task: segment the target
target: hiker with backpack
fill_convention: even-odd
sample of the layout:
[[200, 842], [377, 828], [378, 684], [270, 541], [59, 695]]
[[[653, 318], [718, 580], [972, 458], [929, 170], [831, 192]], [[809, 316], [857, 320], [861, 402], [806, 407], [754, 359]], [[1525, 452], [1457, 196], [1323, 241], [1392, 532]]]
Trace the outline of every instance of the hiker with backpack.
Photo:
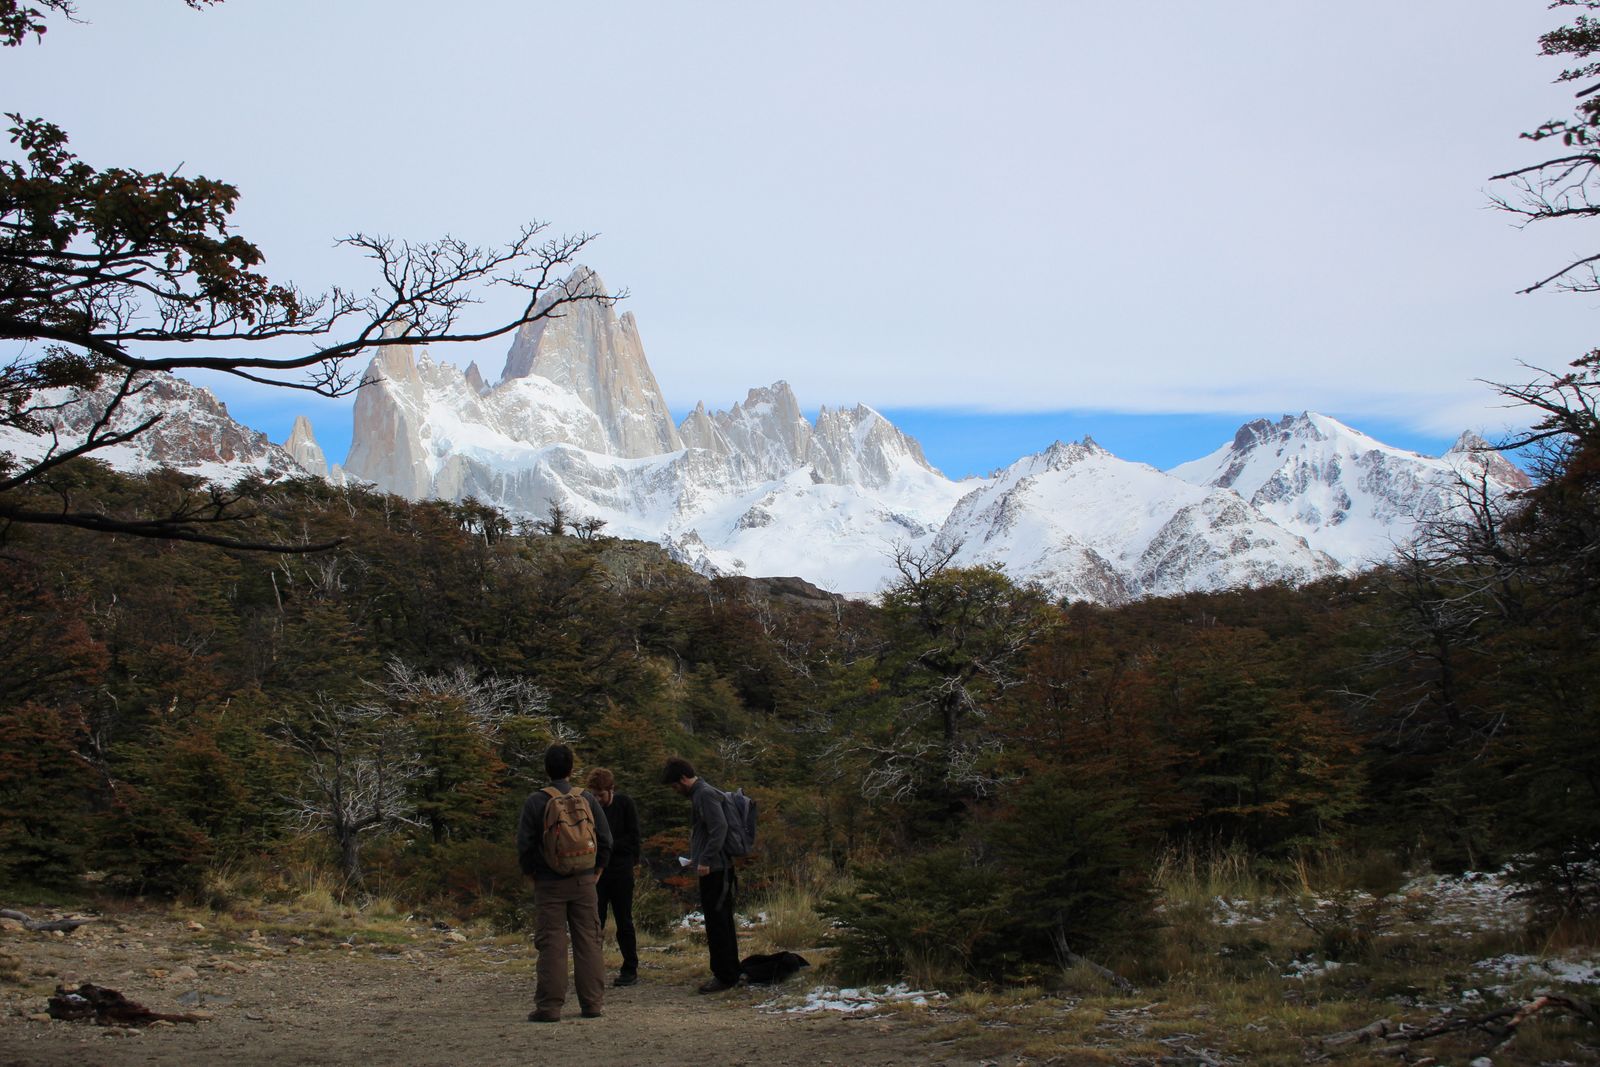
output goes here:
[[551, 783], [527, 797], [520, 816], [517, 839], [520, 868], [533, 879], [536, 917], [534, 938], [537, 951], [536, 1006], [527, 1019], [536, 1022], [559, 1022], [567, 991], [567, 949], [570, 936], [575, 984], [582, 1016], [589, 1018], [602, 1016], [604, 999], [604, 962], [595, 885], [610, 858], [613, 838], [598, 800], [573, 788], [569, 780], [574, 764], [573, 751], [559, 742], [548, 747], [544, 764]]
[[632, 912], [634, 889], [634, 869], [641, 856], [641, 836], [638, 815], [631, 796], [616, 791], [614, 773], [607, 768], [596, 768], [588, 774], [586, 785], [588, 792], [598, 799], [613, 837], [612, 857], [597, 882], [599, 923], [604, 930], [608, 909], [615, 915], [617, 944], [622, 956], [621, 968], [613, 984], [619, 987], [635, 984], [638, 979], [637, 937]]
[[741, 973], [735, 921], [736, 877], [732, 858], [747, 854], [753, 845], [752, 835], [754, 816], [753, 802], [742, 794], [727, 794], [699, 777], [692, 764], [678, 756], [666, 760], [661, 783], [690, 799], [692, 816], [689, 854], [686, 865], [698, 875], [701, 907], [704, 917], [712, 978], [700, 985], [697, 992], [707, 994], [725, 991], [737, 985]]

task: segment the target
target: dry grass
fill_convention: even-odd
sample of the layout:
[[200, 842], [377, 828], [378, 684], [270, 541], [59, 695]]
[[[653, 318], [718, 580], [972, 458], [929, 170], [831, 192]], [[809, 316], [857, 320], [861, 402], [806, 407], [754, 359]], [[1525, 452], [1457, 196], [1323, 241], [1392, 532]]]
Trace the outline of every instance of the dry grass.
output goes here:
[[[1531, 998], [1536, 982], [1510, 983], [1474, 969], [1476, 962], [1512, 952], [1541, 954], [1600, 945], [1600, 923], [1571, 923], [1539, 939], [1514, 931], [1443, 926], [1428, 899], [1391, 897], [1375, 905], [1372, 895], [1391, 893], [1405, 882], [1396, 863], [1386, 856], [1308, 855], [1275, 872], [1257, 873], [1240, 854], [1174, 850], [1159, 867], [1162, 928], [1154, 951], [1137, 966], [1122, 969], [1140, 987], [1134, 996], [1115, 992], [1096, 972], [1082, 967], [1061, 975], [1047, 995], [1037, 990], [965, 993], [927, 1011], [936, 1038], [975, 1058], [1021, 1063], [1107, 1063], [1389, 1064], [1435, 1057], [1435, 1063], [1467, 1063], [1490, 1052], [1496, 1067], [1600, 1063], [1600, 1029], [1558, 1016], [1537, 1016], [1524, 1023], [1515, 1041], [1498, 1049], [1483, 1030], [1417, 1042], [1405, 1061], [1392, 1044], [1325, 1048], [1322, 1039], [1386, 1018], [1422, 1026], [1439, 1019], [1478, 1015]], [[1594, 1000], [1594, 989], [1575, 992]]]
[[832, 934], [831, 922], [822, 914], [824, 898], [835, 892], [848, 892], [851, 882], [828, 865], [803, 865], [784, 872], [781, 877], [769, 881], [764, 893], [741, 906], [741, 911], [752, 916], [760, 914], [765, 917], [756, 931], [761, 941], [775, 951], [815, 952], [828, 945]]
[[1211, 848], [1192, 843], [1169, 849], [1158, 861], [1154, 875], [1154, 882], [1163, 899], [1170, 903], [1209, 902], [1216, 898], [1258, 898], [1264, 894], [1266, 885], [1255, 869], [1252, 858], [1240, 846]]
[[774, 888], [756, 906], [766, 917], [760, 932], [774, 950], [799, 951], [823, 946], [831, 931], [830, 924], [819, 912], [820, 896], [810, 885], [791, 882]]
[[[930, 1007], [896, 1006], [885, 1010], [925, 1023], [941, 1054], [1018, 1063], [1114, 1063], [1359, 1064], [1404, 1062], [1371, 1046], [1325, 1049], [1321, 1039], [1386, 1018], [1425, 1025], [1449, 1007], [1456, 1016], [1486, 1013], [1532, 994], [1532, 982], [1515, 985], [1474, 970], [1476, 962], [1509, 953], [1551, 954], [1600, 944], [1600, 922], [1571, 920], [1532, 938], [1520, 931], [1470, 930], [1440, 925], [1432, 899], [1421, 893], [1372, 905], [1372, 896], [1399, 885], [1398, 866], [1387, 857], [1312, 853], [1271, 871], [1257, 870], [1241, 852], [1184, 849], [1167, 854], [1157, 873], [1162, 902], [1153, 950], [1136, 961], [1101, 960], [1136, 982], [1136, 994], [1119, 993], [1092, 969], [1081, 966], [1054, 976], [1046, 988], [976, 989], [941, 963], [914, 960], [905, 979], [918, 989], [968, 990]], [[205, 887], [205, 904], [227, 901], [229, 908], [194, 914], [211, 928], [202, 937], [243, 936], [258, 924], [301, 930], [307, 938], [377, 940], [408, 935], [401, 905], [391, 896], [360, 898], [310, 864], [264, 874], [237, 868], [214, 872]], [[832, 872], [796, 870], [741, 904], [741, 915], [767, 914], [764, 924], [741, 932], [741, 951], [799, 950], [816, 965], [798, 982], [828, 983], [829, 925], [820, 915], [820, 902], [834, 885]], [[707, 975], [703, 934], [674, 924], [682, 906], [668, 893], [641, 882], [639, 897], [660, 919], [641, 931], [641, 955], [649, 980], [692, 987]], [[1515, 1042], [1493, 1051], [1495, 1067], [1532, 1067], [1541, 1063], [1600, 1064], [1600, 1031], [1566, 1018], [1540, 1015], [1524, 1024]], [[1411, 1057], [1463, 1064], [1490, 1052], [1491, 1038], [1479, 1033], [1418, 1042]], [[525, 942], [524, 933], [504, 935], [508, 946]], [[608, 966], [621, 963], [608, 937]]]

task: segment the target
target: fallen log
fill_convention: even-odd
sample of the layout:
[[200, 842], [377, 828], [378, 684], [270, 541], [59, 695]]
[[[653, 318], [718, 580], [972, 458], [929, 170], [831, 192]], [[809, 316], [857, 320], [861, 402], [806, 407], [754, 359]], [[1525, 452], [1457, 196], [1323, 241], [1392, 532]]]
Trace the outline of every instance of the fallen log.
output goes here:
[[69, 932], [81, 926], [98, 921], [93, 918], [79, 918], [52, 920], [36, 920], [19, 911], [7, 909], [0, 909], [0, 917], [20, 922], [29, 931], [62, 931]]
[[180, 1013], [165, 1013], [155, 1012], [109, 988], [84, 983], [73, 989], [58, 984], [55, 994], [48, 999], [47, 1012], [52, 1018], [68, 1021], [77, 1021], [92, 1017], [96, 1024], [106, 1026], [143, 1027], [160, 1021], [196, 1024], [200, 1021], [198, 1016]]
[[1359, 1028], [1326, 1036], [1320, 1039], [1319, 1043], [1328, 1048], [1340, 1047], [1348, 1044], [1365, 1043], [1380, 1039], [1387, 1039], [1398, 1029], [1391, 1019], [1383, 1018]]

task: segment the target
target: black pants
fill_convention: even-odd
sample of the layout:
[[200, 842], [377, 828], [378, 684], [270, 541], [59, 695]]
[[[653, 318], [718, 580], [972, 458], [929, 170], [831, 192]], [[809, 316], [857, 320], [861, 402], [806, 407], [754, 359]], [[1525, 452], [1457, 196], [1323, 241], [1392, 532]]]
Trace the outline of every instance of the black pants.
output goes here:
[[710, 959], [710, 969], [716, 978], [731, 985], [739, 981], [740, 971], [734, 910], [735, 904], [736, 876], [732, 868], [724, 870], [713, 870], [698, 880]]
[[606, 868], [597, 884], [599, 919], [602, 930], [606, 923], [608, 908], [615, 913], [617, 942], [623, 958], [621, 969], [623, 973], [638, 973], [637, 937], [633, 917], [634, 871], [631, 864], [627, 866]]

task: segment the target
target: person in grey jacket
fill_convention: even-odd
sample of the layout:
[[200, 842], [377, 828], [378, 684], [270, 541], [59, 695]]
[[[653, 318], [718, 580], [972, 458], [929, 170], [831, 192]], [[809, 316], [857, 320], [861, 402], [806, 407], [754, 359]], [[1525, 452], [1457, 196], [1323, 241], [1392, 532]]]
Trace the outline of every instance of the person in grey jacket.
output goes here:
[[[543, 855], [544, 819], [550, 796], [542, 789], [529, 795], [520, 814], [517, 837], [520, 868], [533, 879], [536, 915], [535, 942], [538, 953], [536, 976], [536, 1009], [527, 1017], [533, 1022], [558, 1022], [566, 998], [568, 942], [570, 936], [575, 984], [582, 1016], [592, 1018], [604, 1014], [604, 956], [595, 885], [609, 860], [614, 840], [598, 799], [583, 793], [594, 824], [596, 843], [595, 868], [564, 876], [550, 867]], [[551, 745], [544, 756], [550, 787], [565, 795], [572, 791], [573, 750], [560, 743]]]
[[689, 865], [699, 877], [699, 891], [705, 926], [712, 978], [698, 987], [698, 992], [708, 994], [734, 988], [741, 974], [734, 917], [736, 880], [732, 860], [724, 853], [728, 829], [721, 791], [699, 777], [692, 764], [680, 757], [671, 757], [665, 764], [661, 782], [691, 801], [691, 829]]

